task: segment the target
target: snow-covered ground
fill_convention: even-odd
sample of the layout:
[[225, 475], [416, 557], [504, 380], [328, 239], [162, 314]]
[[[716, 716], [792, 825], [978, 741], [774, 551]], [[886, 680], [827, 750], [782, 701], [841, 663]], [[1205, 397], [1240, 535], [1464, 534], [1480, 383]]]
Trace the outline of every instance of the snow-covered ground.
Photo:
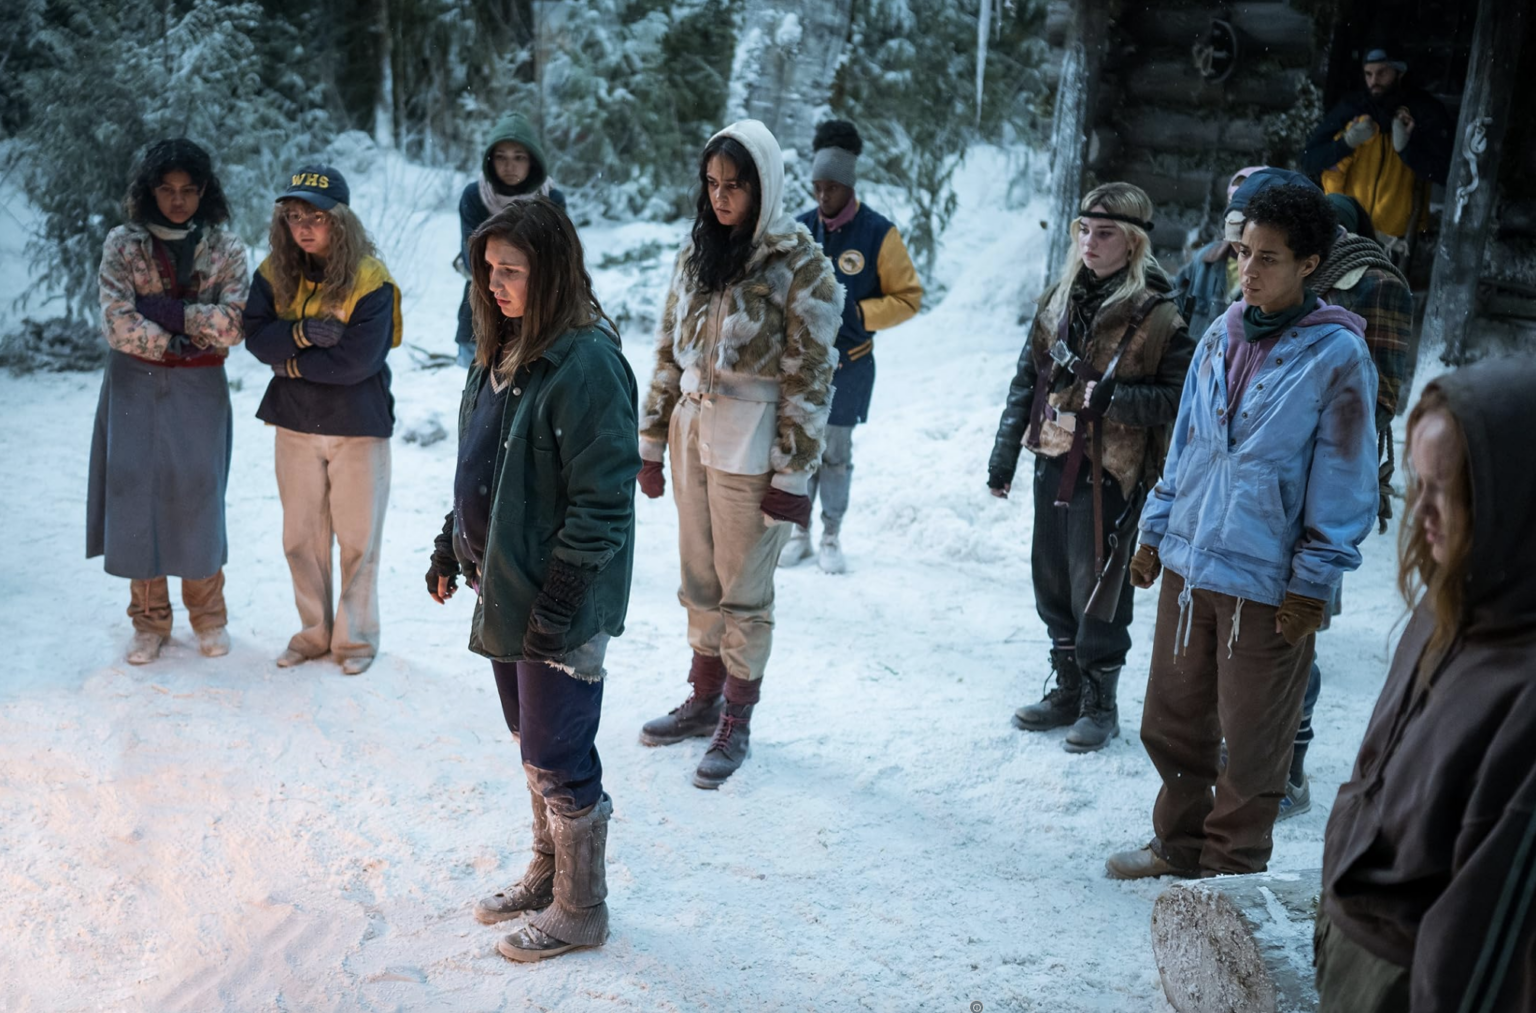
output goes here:
[[[453, 440], [422, 446], [397, 438], [381, 575], [384, 636], [379, 663], [355, 679], [326, 659], [285, 671], [271, 664], [295, 623], [272, 469], [272, 433], [253, 417], [268, 371], [241, 351], [230, 362], [237, 431], [229, 491], [231, 656], [199, 657], [178, 602], [176, 637], [156, 665], [126, 666], [126, 584], [82, 557], [86, 468], [98, 375], [0, 376], [0, 620], [8, 660], [0, 681], [0, 923], [12, 928], [0, 955], [0, 1011], [203, 1010], [1126, 1011], [1167, 1009], [1149, 947], [1149, 915], [1161, 884], [1107, 881], [1104, 855], [1146, 841], [1157, 779], [1137, 739], [1153, 614], [1151, 594], [1137, 593], [1134, 647], [1122, 685], [1122, 737], [1096, 756], [1064, 754], [1058, 734], [1027, 735], [1010, 727], [1011, 709], [1040, 695], [1048, 644], [1029, 592], [1030, 502], [994, 500], [983, 487], [994, 427], [1023, 334], [1018, 310], [1040, 279], [1043, 208], [1003, 206], [1011, 169], [998, 151], [977, 150], [956, 181], [962, 203], [941, 257], [948, 297], [929, 313], [879, 339], [880, 374], [870, 425], [857, 430], [854, 505], [844, 536], [853, 571], [831, 578], [807, 566], [780, 574], [777, 637], [748, 763], [720, 792], [700, 792], [688, 781], [704, 742], [648, 750], [635, 740], [639, 724], [681, 701], [689, 654], [676, 593], [676, 514], [669, 500], [640, 500], [636, 573], [627, 633], [612, 645], [600, 748], [615, 809], [608, 852], [612, 938], [606, 947], [535, 966], [511, 965], [492, 950], [498, 931], [474, 923], [471, 903], [519, 876], [529, 843], [527, 795], [486, 662], [465, 650], [470, 601], [430, 602], [421, 577], [452, 488]], [[1362, 571], [1348, 580], [1345, 614], [1320, 641], [1325, 680], [1312, 756], [1314, 810], [1276, 829], [1275, 869], [1318, 867], [1323, 826], [1384, 676], [1402, 607], [1392, 592], [1392, 541], [1373, 535]], [[406, 291], [406, 344], [449, 353], [461, 282], [447, 267], [458, 241], [452, 181], [385, 166], [355, 185], [356, 205], [372, 223], [368, 200], [427, 208], [379, 238]], [[663, 256], [622, 264], [624, 252], [679, 235], [678, 227], [595, 225], [583, 230], [602, 297], [636, 315], [655, 311]], [[392, 355], [400, 436], [436, 420], [452, 430], [462, 373], [414, 368], [408, 347]], [[24, 284], [15, 231], [0, 228], [3, 288]], [[630, 330], [625, 346], [641, 379], [650, 376], [650, 332]]]

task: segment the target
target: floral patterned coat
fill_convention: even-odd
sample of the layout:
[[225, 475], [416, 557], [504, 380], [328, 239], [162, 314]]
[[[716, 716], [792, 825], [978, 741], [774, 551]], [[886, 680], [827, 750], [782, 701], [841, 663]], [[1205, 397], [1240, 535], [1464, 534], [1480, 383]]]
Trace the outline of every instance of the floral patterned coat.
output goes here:
[[[105, 242], [99, 276], [99, 289], [104, 337], [113, 349], [148, 360], [162, 361], [172, 334], [136, 311], [135, 297], [164, 294], [168, 287], [154, 256], [152, 234], [142, 225], [129, 223], [111, 230]], [[249, 288], [246, 252], [240, 239], [224, 228], [214, 228], [205, 233], [194, 252], [195, 301], [188, 301], [186, 311], [186, 335], [200, 348], [227, 354], [227, 349], [241, 342], [243, 335], [241, 319]]]

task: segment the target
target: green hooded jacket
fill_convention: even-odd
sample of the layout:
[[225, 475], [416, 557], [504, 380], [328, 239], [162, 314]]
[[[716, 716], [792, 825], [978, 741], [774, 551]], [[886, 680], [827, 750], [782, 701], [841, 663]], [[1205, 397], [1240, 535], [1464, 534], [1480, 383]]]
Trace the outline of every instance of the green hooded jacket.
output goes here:
[[[503, 411], [484, 558], [469, 647], [473, 651], [498, 661], [522, 661], [522, 643], [533, 601], [544, 585], [551, 557], [595, 573], [588, 595], [571, 623], [564, 648], [572, 651], [600, 632], [615, 636], [622, 634], [632, 576], [635, 527], [634, 489], [641, 462], [637, 442], [637, 383], [616, 337], [596, 326], [563, 334], [541, 357], [517, 372]], [[487, 370], [477, 364], [469, 370], [458, 418], [462, 436]]]
[[519, 194], [536, 193], [548, 177], [547, 161], [532, 124], [522, 114], [514, 112], [503, 116], [494, 126], [487, 140], [482, 161], [482, 175], [498, 189], [502, 187], [494, 171], [492, 153], [497, 144], [508, 141], [518, 143], [528, 150], [532, 158], [532, 165], [528, 176], [512, 190]]

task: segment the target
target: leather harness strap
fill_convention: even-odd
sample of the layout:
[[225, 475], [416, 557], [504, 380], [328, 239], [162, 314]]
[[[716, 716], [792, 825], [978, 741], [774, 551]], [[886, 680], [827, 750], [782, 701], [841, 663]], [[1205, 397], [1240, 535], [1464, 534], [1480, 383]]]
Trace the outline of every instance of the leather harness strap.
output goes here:
[[[1101, 413], [1086, 409], [1077, 414], [1083, 424], [1074, 426], [1072, 442], [1064, 468], [1063, 477], [1056, 494], [1055, 507], [1066, 507], [1070, 502], [1089, 439], [1093, 437], [1094, 449], [1095, 479], [1094, 483], [1096, 530], [1101, 535], [1102, 523], [1098, 503], [1102, 469], [1102, 454]], [[1167, 297], [1160, 294], [1152, 294], [1140, 305], [1132, 316], [1113, 356], [1102, 373], [1092, 378], [1097, 383], [1112, 382], [1119, 363], [1132, 339], [1155, 307]]]

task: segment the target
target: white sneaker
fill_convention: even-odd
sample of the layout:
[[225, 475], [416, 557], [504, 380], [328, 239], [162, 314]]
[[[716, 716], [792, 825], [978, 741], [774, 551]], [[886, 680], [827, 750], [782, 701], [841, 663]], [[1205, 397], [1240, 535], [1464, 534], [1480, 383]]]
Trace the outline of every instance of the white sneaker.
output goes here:
[[157, 659], [167, 638], [156, 633], [145, 631], [136, 631], [130, 643], [126, 656], [127, 662], [134, 665], [144, 665]]
[[818, 558], [818, 565], [822, 571], [831, 574], [843, 574], [846, 570], [846, 561], [841, 549], [837, 535], [825, 534], [821, 540]]
[[196, 635], [200, 652], [207, 657], [220, 657], [228, 654], [231, 646], [230, 638], [225, 627], [221, 626], [200, 631]]
[[796, 525], [789, 540], [785, 543], [778, 560], [778, 566], [782, 568], [794, 567], [812, 555], [809, 530]]

